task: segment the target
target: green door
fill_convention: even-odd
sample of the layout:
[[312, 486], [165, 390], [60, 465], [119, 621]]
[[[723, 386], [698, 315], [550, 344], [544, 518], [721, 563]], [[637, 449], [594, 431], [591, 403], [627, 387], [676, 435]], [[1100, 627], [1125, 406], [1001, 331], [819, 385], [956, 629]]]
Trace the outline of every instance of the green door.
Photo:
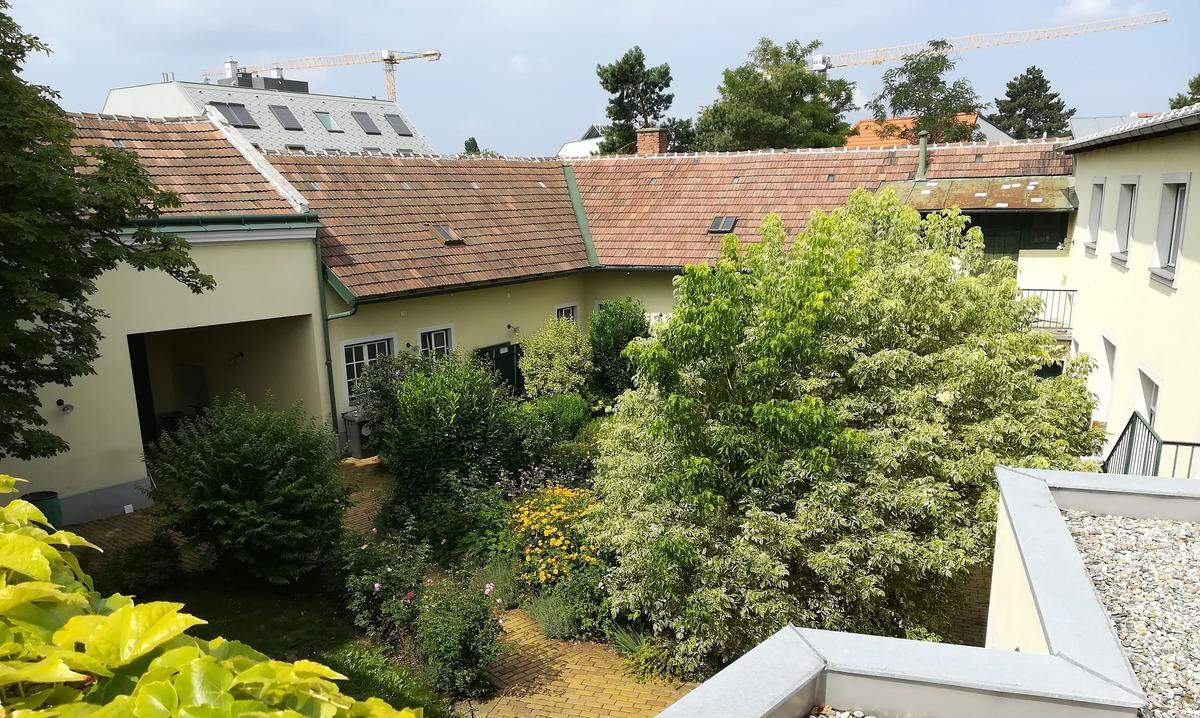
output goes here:
[[523, 391], [523, 381], [519, 367], [519, 361], [521, 353], [521, 344], [504, 343], [480, 348], [475, 351], [476, 356], [494, 368], [513, 392], [518, 394]]

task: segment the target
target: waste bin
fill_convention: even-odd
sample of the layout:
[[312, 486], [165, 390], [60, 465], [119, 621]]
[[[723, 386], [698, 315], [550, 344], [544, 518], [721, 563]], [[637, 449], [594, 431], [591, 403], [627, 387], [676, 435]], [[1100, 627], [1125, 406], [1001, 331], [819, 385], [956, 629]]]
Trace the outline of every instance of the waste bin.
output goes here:
[[351, 456], [361, 459], [375, 456], [377, 452], [371, 445], [370, 437], [372, 429], [371, 423], [362, 418], [355, 408], [342, 414], [343, 421], [346, 431], [348, 449]]
[[21, 498], [37, 507], [45, 516], [48, 522], [56, 529], [62, 528], [62, 514], [59, 496], [56, 491], [44, 490], [22, 494]]

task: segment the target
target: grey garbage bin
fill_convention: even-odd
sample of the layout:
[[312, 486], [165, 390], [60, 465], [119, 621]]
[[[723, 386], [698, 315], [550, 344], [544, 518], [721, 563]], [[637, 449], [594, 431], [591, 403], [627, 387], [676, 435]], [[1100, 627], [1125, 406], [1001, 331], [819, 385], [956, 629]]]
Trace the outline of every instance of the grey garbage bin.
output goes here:
[[361, 459], [375, 456], [377, 452], [371, 445], [370, 436], [372, 427], [370, 423], [361, 417], [355, 408], [342, 414], [343, 421], [346, 431], [348, 449], [351, 456]]

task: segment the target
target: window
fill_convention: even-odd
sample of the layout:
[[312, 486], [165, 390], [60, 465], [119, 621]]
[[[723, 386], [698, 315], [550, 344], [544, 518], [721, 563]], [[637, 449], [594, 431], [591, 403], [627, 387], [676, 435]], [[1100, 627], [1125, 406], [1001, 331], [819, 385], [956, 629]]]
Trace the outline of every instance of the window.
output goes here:
[[566, 319], [573, 322], [577, 320], [577, 305], [566, 305], [568, 306], [556, 307], [556, 319]]
[[1141, 383], [1142, 395], [1147, 423], [1153, 428], [1155, 425], [1159, 395], [1159, 385], [1148, 374], [1139, 369], [1139, 375]]
[[287, 106], [279, 105], [269, 105], [268, 108], [272, 113], [283, 128], [290, 131], [302, 131], [303, 127], [292, 112]]
[[285, 144], [285, 149], [291, 152], [304, 152], [307, 148], [301, 144]]
[[1171, 175], [1164, 178], [1158, 223], [1157, 242], [1159, 267], [1173, 274], [1177, 263], [1183, 236], [1183, 228], [1186, 211], [1188, 180], [1187, 175]]
[[422, 355], [433, 355], [438, 357], [447, 355], [453, 348], [452, 344], [451, 327], [442, 328], [424, 331], [420, 332], [420, 350]]
[[355, 111], [350, 114], [366, 134], [373, 135], [383, 134], [378, 127], [367, 113], [362, 111]]
[[244, 104], [236, 103], [212, 102], [209, 104], [216, 109], [232, 126], [242, 128], [259, 128], [259, 126], [247, 109]]
[[413, 136], [413, 132], [399, 115], [395, 114], [384, 114], [385, 121], [390, 125], [397, 135], [405, 137], [409, 137]]
[[1120, 187], [1116, 223], [1117, 255], [1123, 260], [1129, 251], [1130, 239], [1133, 233], [1136, 210], [1138, 184], [1136, 178], [1122, 178]]
[[321, 124], [328, 132], [335, 133], [340, 133], [344, 132], [338, 123], [334, 119], [329, 112], [321, 111], [314, 111], [315, 115]]
[[435, 223], [430, 225], [431, 229], [438, 238], [442, 240], [444, 245], [451, 245], [464, 244], [464, 240], [458, 235], [450, 225], [442, 223]]
[[363, 153], [369, 155], [382, 155], [383, 153], [381, 148], [377, 147], [363, 147]]
[[351, 406], [356, 404], [356, 392], [355, 388], [357, 381], [363, 374], [367, 367], [380, 357], [392, 355], [392, 338], [385, 338], [344, 345], [344, 356], [348, 399]]
[[1097, 245], [1103, 212], [1104, 191], [1105, 187], [1103, 180], [1093, 183], [1092, 187], [1091, 198], [1089, 209], [1089, 224], [1090, 244], [1093, 248]]
[[723, 234], [731, 232], [736, 224], [737, 216], [716, 216], [712, 221], [708, 229], [708, 233], [719, 234]]
[[1103, 346], [1104, 372], [1101, 377], [1103, 384], [1098, 409], [1099, 415], [1105, 422], [1109, 421], [1113, 394], [1115, 389], [1116, 345], [1106, 337], [1101, 337]]

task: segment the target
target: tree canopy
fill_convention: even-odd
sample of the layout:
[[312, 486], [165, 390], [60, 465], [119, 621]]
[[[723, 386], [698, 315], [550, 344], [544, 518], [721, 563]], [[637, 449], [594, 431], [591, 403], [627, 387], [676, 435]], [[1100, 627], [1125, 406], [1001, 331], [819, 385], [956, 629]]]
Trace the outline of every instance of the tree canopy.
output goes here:
[[1052, 91], [1051, 86], [1041, 69], [1031, 65], [1021, 74], [1007, 82], [1005, 98], [995, 98], [996, 112], [988, 116], [988, 120], [1017, 140], [1049, 136], [1065, 136], [1068, 132], [1068, 121], [1077, 111], [1073, 108], [1068, 109], [1058, 93]]
[[[966, 141], [983, 137], [973, 126], [960, 121], [956, 116], [961, 113], [979, 113], [983, 108], [983, 103], [969, 82], [963, 78], [948, 82], [945, 76], [954, 69], [957, 63], [947, 55], [951, 45], [945, 40], [930, 41], [927, 49], [904, 57], [900, 65], [886, 71], [882, 78], [883, 87], [867, 105], [880, 125], [881, 135], [899, 137], [915, 143], [921, 131], [928, 132], [930, 141], [937, 142]], [[890, 117], [913, 117], [915, 122], [908, 124], [887, 122]]]
[[812, 56], [821, 45], [816, 41], [804, 44], [794, 40], [780, 46], [763, 37], [749, 55], [748, 62], [738, 67], [725, 70], [716, 101], [702, 110], [697, 125], [697, 144], [700, 149], [721, 151], [777, 148], [842, 146], [850, 127], [841, 118], [841, 114], [854, 107], [852, 99], [854, 83], [811, 71], [809, 67]]
[[996, 497], [992, 472], [996, 464], [1081, 469], [1079, 457], [1095, 454], [1100, 436], [1090, 423], [1093, 399], [1085, 384], [1088, 359], [1069, 360], [1061, 377], [1040, 379], [1037, 370], [1062, 356], [1051, 334], [1031, 330], [1039, 302], [1020, 298], [1014, 261], [985, 259], [981, 232], [956, 210], [921, 216], [888, 191], [875, 196], [858, 189], [843, 209], [816, 215], [789, 247], [777, 215], [763, 220], [761, 242], [743, 247], [730, 237], [715, 264], [689, 266], [675, 284], [676, 310], [658, 332], [628, 349], [640, 377], [635, 391], [625, 394], [604, 435], [596, 475], [596, 536], [616, 562], [607, 579], [615, 609], [650, 628], [669, 668], [683, 675], [704, 675], [737, 657], [789, 621], [811, 627], [920, 638], [936, 635], [957, 582], [990, 558]]
[[481, 151], [478, 142], [474, 136], [469, 136], [464, 142], [464, 154], [479, 154]]
[[614, 62], [606, 65], [597, 65], [597, 72], [602, 88], [610, 94], [606, 111], [610, 124], [605, 130], [600, 149], [601, 153], [615, 153], [630, 152], [636, 149], [636, 129], [653, 126], [660, 121], [673, 102], [674, 94], [667, 91], [672, 81], [670, 67], [667, 63], [647, 68], [644, 52], [636, 45]]
[[46, 429], [37, 390], [47, 384], [70, 385], [73, 379], [93, 372], [100, 336], [97, 323], [105, 314], [88, 302], [100, 275], [124, 263], [138, 270], [162, 270], [197, 293], [213, 286], [213, 279], [200, 271], [188, 255], [188, 243], [176, 236], [154, 232], [146, 226], [135, 221], [155, 219], [163, 209], [178, 206], [177, 196], [159, 190], [133, 155], [113, 147], [91, 147], [85, 158], [72, 154], [73, 125], [56, 104], [57, 93], [48, 88], [27, 83], [19, 74], [28, 55], [49, 50], [38, 38], [25, 33], [5, 11], [9, 3], [0, 0], [0, 236], [3, 242], [0, 263], [0, 381], [0, 454], [24, 459], [54, 455], [69, 448], [63, 439]]
[[1170, 98], [1169, 105], [1171, 109], [1179, 109], [1193, 104], [1200, 103], [1200, 74], [1197, 74], [1189, 80], [1186, 91], [1178, 94]]

